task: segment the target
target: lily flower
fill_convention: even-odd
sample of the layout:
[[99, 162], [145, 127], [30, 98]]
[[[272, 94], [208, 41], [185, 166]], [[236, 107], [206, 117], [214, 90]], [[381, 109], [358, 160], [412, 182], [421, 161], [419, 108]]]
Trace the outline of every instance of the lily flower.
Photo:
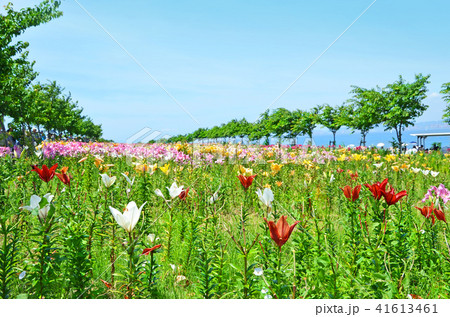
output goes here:
[[125, 178], [127, 182], [128, 182], [130, 186], [133, 186], [135, 179], [135, 178], [134, 176], [132, 180], [130, 180], [130, 179], [126, 173], [121, 173]]
[[382, 192], [384, 192], [387, 184], [388, 183], [388, 179], [386, 177], [381, 183], [379, 182], [375, 183], [371, 185], [368, 184], [364, 184], [364, 186], [368, 188], [371, 192], [373, 196], [376, 200], [380, 200], [382, 196]]
[[245, 190], [246, 190], [251, 186], [253, 181], [256, 176], [256, 175], [247, 176], [241, 175], [238, 176], [238, 177], [241, 183]]
[[163, 194], [160, 189], [156, 189], [154, 192], [157, 196], [161, 197], [165, 200], [166, 200]]
[[186, 190], [181, 191], [181, 192], [178, 196], [180, 199], [184, 201], [185, 200], [186, 200], [189, 190], [189, 188], [184, 189]]
[[182, 193], [183, 190], [183, 186], [178, 187], [175, 181], [171, 186], [170, 188], [166, 187], [167, 188], [172, 199], [178, 196]]
[[148, 234], [146, 238], [146, 239], [150, 241], [151, 245], [152, 244], [156, 241], [160, 239], [158, 238], [157, 238], [155, 234]]
[[29, 211], [38, 210], [38, 215], [39, 219], [44, 220], [47, 216], [50, 209], [50, 204], [52, 200], [54, 197], [54, 195], [47, 193], [44, 197], [47, 202], [47, 206], [46, 204], [43, 208], [40, 208], [40, 203], [42, 199], [42, 198], [36, 195], [32, 195], [30, 198], [30, 204], [31, 205], [27, 206], [20, 207], [20, 209], [24, 209]]
[[271, 166], [272, 173], [275, 175], [276, 174], [282, 170], [280, 169], [284, 166], [281, 164], [272, 163]]
[[104, 284], [108, 289], [112, 288], [112, 284], [102, 279], [99, 280], [104, 283]]
[[437, 219], [445, 222], [446, 223], [445, 213], [440, 209], [434, 208], [433, 211]]
[[392, 188], [388, 191], [383, 191], [382, 194], [385, 199], [386, 202], [389, 206], [394, 204], [398, 202], [401, 198], [407, 195], [407, 194], [406, 190], [396, 193], [395, 192], [393, 188]]
[[116, 177], [114, 176], [110, 177], [109, 175], [105, 174], [101, 174], [101, 177], [103, 182], [105, 186], [106, 187], [108, 188], [112, 186], [116, 180]]
[[163, 245], [159, 244], [151, 248], [145, 248], [142, 253], [141, 256], [144, 255], [148, 255], [153, 252], [160, 248], [161, 248], [161, 246]]
[[431, 175], [434, 177], [437, 177], [439, 174], [439, 172], [431, 171]]
[[169, 163], [167, 163], [163, 166], [161, 167], [159, 167], [162, 172], [167, 175], [169, 174], [169, 167], [170, 167]]
[[290, 227], [286, 220], [288, 216], [281, 216], [276, 225], [273, 221], [268, 221], [264, 216], [264, 219], [268, 225], [269, 227], [271, 238], [278, 246], [280, 251], [281, 251], [281, 247], [286, 243], [295, 227], [300, 221], [297, 221], [292, 225]]
[[216, 201], [217, 201], [219, 197], [218, 194], [219, 191], [221, 187], [221, 185], [219, 185], [219, 187], [215, 193], [210, 197], [209, 202], [211, 204], [212, 204]]
[[239, 170], [240, 170], [240, 174], [244, 175], [245, 176], [251, 176], [253, 174], [253, 170], [249, 168], [245, 168], [244, 166], [240, 165]]
[[16, 145], [14, 145], [13, 150], [14, 157], [19, 158], [20, 158], [23, 152], [22, 148], [20, 146]]
[[119, 225], [129, 233], [131, 233], [138, 221], [139, 220], [142, 209], [146, 203], [146, 201], [139, 209], [136, 204], [133, 200], [126, 207], [123, 213], [113, 207], [109, 206], [111, 212], [114, 218]]
[[43, 181], [48, 183], [55, 175], [55, 171], [58, 166], [58, 164], [54, 164], [50, 169], [45, 165], [42, 166], [42, 169], [38, 168], [37, 165], [32, 165], [32, 171], [35, 171]]
[[346, 198], [351, 201], [353, 202], [357, 200], [359, 197], [360, 192], [361, 188], [361, 185], [359, 185], [352, 189], [349, 185], [347, 185], [343, 188], [340, 188], [343, 192]]
[[55, 173], [55, 174], [61, 181], [62, 182], [66, 185], [70, 186], [70, 180], [71, 178], [69, 174], [67, 174], [68, 167], [64, 167], [61, 169], [61, 173]]
[[256, 193], [263, 204], [267, 206], [269, 208], [271, 208], [272, 204], [273, 199], [274, 201], [274, 196], [272, 190], [269, 188], [264, 188], [264, 190], [263, 192], [258, 188], [256, 192]]
[[417, 207], [414, 207], [419, 210], [424, 217], [428, 219], [431, 218], [433, 226], [435, 223], [435, 218], [437, 218], [437, 219], [445, 222], [446, 223], [445, 215], [443, 211], [439, 209], [436, 208], [432, 202], [431, 205], [432, 206], [425, 206], [421, 208]]

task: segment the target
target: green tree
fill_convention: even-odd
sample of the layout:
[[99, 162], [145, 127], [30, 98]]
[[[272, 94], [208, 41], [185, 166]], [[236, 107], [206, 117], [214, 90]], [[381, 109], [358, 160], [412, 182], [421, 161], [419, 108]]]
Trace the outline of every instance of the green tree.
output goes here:
[[333, 135], [333, 139], [332, 143], [335, 147], [336, 143], [336, 134], [338, 130], [343, 126], [342, 121], [340, 118], [343, 112], [344, 106], [339, 106], [335, 107], [326, 104], [322, 108], [321, 112], [319, 114], [319, 118], [318, 120], [321, 125], [327, 128], [331, 131]]
[[241, 141], [242, 143], [245, 136], [249, 136], [252, 130], [252, 125], [244, 118], [242, 118], [242, 119], [238, 121], [238, 126], [237, 137], [238, 135], [241, 139]]
[[342, 113], [339, 119], [340, 123], [352, 129], [353, 131], [358, 130], [361, 134], [361, 138], [360, 145], [365, 146], [366, 144], [366, 137], [369, 131], [379, 125], [383, 120], [383, 112], [380, 110], [384, 109], [384, 103], [385, 101], [379, 88], [375, 89], [368, 89], [352, 86], [352, 98], [348, 101], [347, 105], [341, 108]]
[[313, 131], [319, 122], [319, 114], [321, 110], [321, 106], [317, 106], [312, 109], [308, 111], [298, 110], [292, 112], [293, 118], [293, 122], [291, 130], [293, 135], [307, 135], [310, 139], [311, 144], [312, 142]]
[[273, 135], [279, 139], [279, 142], [281, 142], [282, 137], [291, 131], [293, 122], [292, 119], [292, 113], [288, 110], [284, 108], [278, 108], [272, 112], [268, 119], [267, 128]]
[[0, 14], [0, 121], [3, 129], [4, 127], [4, 116], [8, 116], [15, 118], [21, 115], [24, 105], [20, 103], [26, 93], [25, 88], [29, 86], [36, 77], [37, 73], [33, 71], [34, 62], [27, 61], [28, 53], [27, 49], [29, 44], [26, 42], [18, 41], [15, 39], [27, 29], [47, 22], [62, 15], [62, 12], [58, 10], [61, 1], [45, 0], [33, 8], [25, 8], [18, 11], [15, 11], [11, 2], [6, 5], [4, 14]]
[[263, 113], [262, 113], [256, 123], [253, 124], [253, 128], [250, 134], [249, 139], [252, 141], [261, 140], [259, 139], [265, 138], [265, 144], [269, 144], [269, 138], [271, 134], [271, 132], [268, 126], [270, 116], [269, 114], [269, 110], [267, 110]]
[[448, 104], [445, 110], [444, 111], [443, 117], [442, 117], [447, 124], [450, 124], [450, 82], [448, 83], [444, 83], [442, 86], [442, 90], [439, 92], [444, 95], [443, 98]]
[[429, 82], [430, 75], [424, 76], [420, 74], [415, 76], [415, 81], [411, 83], [405, 82], [401, 75], [399, 80], [389, 85], [383, 90], [382, 95], [385, 100], [382, 104], [385, 106], [383, 120], [386, 130], [390, 130], [394, 129], [396, 133], [400, 153], [402, 149], [402, 133], [405, 128], [414, 124], [415, 119], [423, 114], [423, 113], [429, 106], [422, 103], [426, 96], [427, 88], [426, 86]]

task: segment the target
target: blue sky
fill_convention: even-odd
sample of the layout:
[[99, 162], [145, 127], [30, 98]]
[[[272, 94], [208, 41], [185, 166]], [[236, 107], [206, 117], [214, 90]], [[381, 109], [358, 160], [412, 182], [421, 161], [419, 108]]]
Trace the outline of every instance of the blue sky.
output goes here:
[[[64, 0], [62, 5], [63, 17], [27, 31], [20, 39], [29, 42], [30, 59], [36, 60], [35, 69], [40, 72], [39, 81], [55, 80], [66, 89], [93, 120], [102, 124], [105, 138], [122, 142], [141, 128], [148, 127], [171, 135], [190, 132], [200, 127], [209, 127], [237, 118], [246, 117], [249, 121], [253, 121], [356, 19], [374, 0], [310, 1], [162, 1], [144, 0], [126, 1], [104, 0], [77, 0], [112, 34], [179, 103], [189, 111], [199, 124], [190, 118], [73, 0]], [[271, 108], [308, 109], [318, 104], [340, 104], [348, 98], [351, 84], [369, 88], [394, 82], [401, 74], [410, 82], [416, 73], [431, 74], [427, 103], [431, 107], [417, 122], [440, 120], [445, 105], [438, 93], [442, 84], [450, 81], [449, 1], [379, 0], [306, 72]], [[38, 4], [33, 0], [13, 1], [16, 8]]]

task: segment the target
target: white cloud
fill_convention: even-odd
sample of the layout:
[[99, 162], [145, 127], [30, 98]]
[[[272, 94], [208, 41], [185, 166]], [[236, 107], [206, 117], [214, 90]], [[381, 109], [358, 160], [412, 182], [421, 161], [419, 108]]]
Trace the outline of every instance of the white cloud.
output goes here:
[[437, 92], [432, 92], [429, 96], [428, 94], [428, 98], [441, 98], [441, 95]]

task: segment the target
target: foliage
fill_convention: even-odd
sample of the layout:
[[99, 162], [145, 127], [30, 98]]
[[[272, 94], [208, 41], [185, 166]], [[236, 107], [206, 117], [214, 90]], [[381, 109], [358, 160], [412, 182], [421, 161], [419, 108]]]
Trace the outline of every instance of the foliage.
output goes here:
[[449, 103], [444, 111], [443, 120], [448, 124], [450, 124], [450, 82], [448, 83], [444, 83], [442, 86], [442, 90], [439, 92], [444, 95], [443, 98], [447, 103]]
[[[344, 148], [326, 149], [307, 146], [279, 147], [210, 144], [193, 148], [186, 144], [170, 145], [81, 144], [58, 143], [44, 145], [42, 159], [38, 162], [36, 157], [13, 158], [8, 155], [0, 158], [1, 193], [0, 202], [2, 207], [0, 241], [0, 290], [3, 297], [54, 298], [336, 298], [405, 298], [410, 294], [430, 298], [449, 298], [448, 233], [444, 216], [448, 216], [448, 200], [432, 200], [443, 212], [430, 215], [417, 209], [431, 204], [430, 198], [423, 198], [427, 191], [441, 183], [448, 188], [450, 157], [439, 152], [398, 155], [372, 149], [357, 148], [353, 150]], [[109, 206], [121, 209], [132, 201], [139, 206], [146, 203], [132, 232], [127, 232], [112, 216]], [[58, 162], [58, 170], [67, 165], [71, 184], [63, 184], [56, 176], [46, 184], [35, 172], [30, 173], [30, 164], [51, 166]], [[282, 216], [287, 216], [290, 226], [299, 220], [286, 242], [276, 244], [265, 220], [276, 221]], [[30, 204], [31, 195], [41, 196], [47, 193], [55, 195], [46, 218], [40, 218], [38, 210], [19, 208]], [[374, 197], [374, 186], [385, 178], [396, 194], [406, 190], [407, 195], [398, 200]], [[274, 198], [270, 205], [262, 200], [255, 191], [270, 187]], [[236, 176], [243, 173], [257, 176], [246, 191]], [[168, 191], [174, 180], [186, 191], [183, 195]], [[100, 176], [105, 173], [117, 179], [108, 188]], [[111, 259], [115, 269], [111, 271]]]
[[343, 123], [340, 117], [341, 117], [343, 112], [344, 106], [333, 107], [329, 105], [323, 105], [320, 113], [318, 122], [323, 126], [327, 128], [332, 132], [333, 136], [333, 140], [332, 142], [335, 147], [336, 145], [336, 132], [342, 127]]
[[394, 129], [396, 133], [400, 152], [402, 148], [402, 131], [407, 127], [414, 124], [414, 120], [421, 115], [429, 107], [421, 102], [426, 98], [428, 80], [430, 76], [423, 76], [420, 74], [415, 76], [415, 81], [411, 83], [407, 83], [400, 75], [400, 79], [392, 84], [387, 85], [385, 89], [383, 89], [381, 98], [385, 100], [382, 104], [385, 108], [382, 109], [384, 115], [383, 120], [386, 130], [390, 130]]
[[[0, 120], [2, 129], [5, 130], [4, 123], [4, 116], [12, 117], [13, 121], [9, 127], [14, 129], [13, 136], [23, 144], [27, 144], [32, 135], [32, 126], [36, 127], [40, 133], [42, 126], [48, 134], [57, 132], [60, 138], [63, 134], [93, 138], [100, 138], [102, 131], [100, 126], [93, 124], [91, 119], [81, 115], [82, 111], [72, 99], [70, 93], [64, 96], [63, 89], [54, 81], [47, 84], [33, 83], [38, 74], [33, 68], [34, 62], [28, 61], [28, 43], [15, 39], [30, 28], [50, 21], [61, 16], [62, 12], [58, 10], [61, 1], [45, 0], [33, 8], [25, 8], [19, 11], [15, 11], [11, 2], [5, 8], [5, 15], [0, 15]], [[40, 143], [40, 137], [33, 142]]]
[[348, 101], [348, 105], [343, 110], [341, 118], [340, 117], [342, 124], [347, 126], [352, 129], [360, 131], [361, 135], [361, 140], [360, 145], [365, 146], [366, 142], [365, 139], [368, 132], [380, 124], [383, 119], [382, 115], [383, 103], [384, 101], [380, 89], [367, 89], [354, 86], [351, 92], [353, 94], [352, 98]]

